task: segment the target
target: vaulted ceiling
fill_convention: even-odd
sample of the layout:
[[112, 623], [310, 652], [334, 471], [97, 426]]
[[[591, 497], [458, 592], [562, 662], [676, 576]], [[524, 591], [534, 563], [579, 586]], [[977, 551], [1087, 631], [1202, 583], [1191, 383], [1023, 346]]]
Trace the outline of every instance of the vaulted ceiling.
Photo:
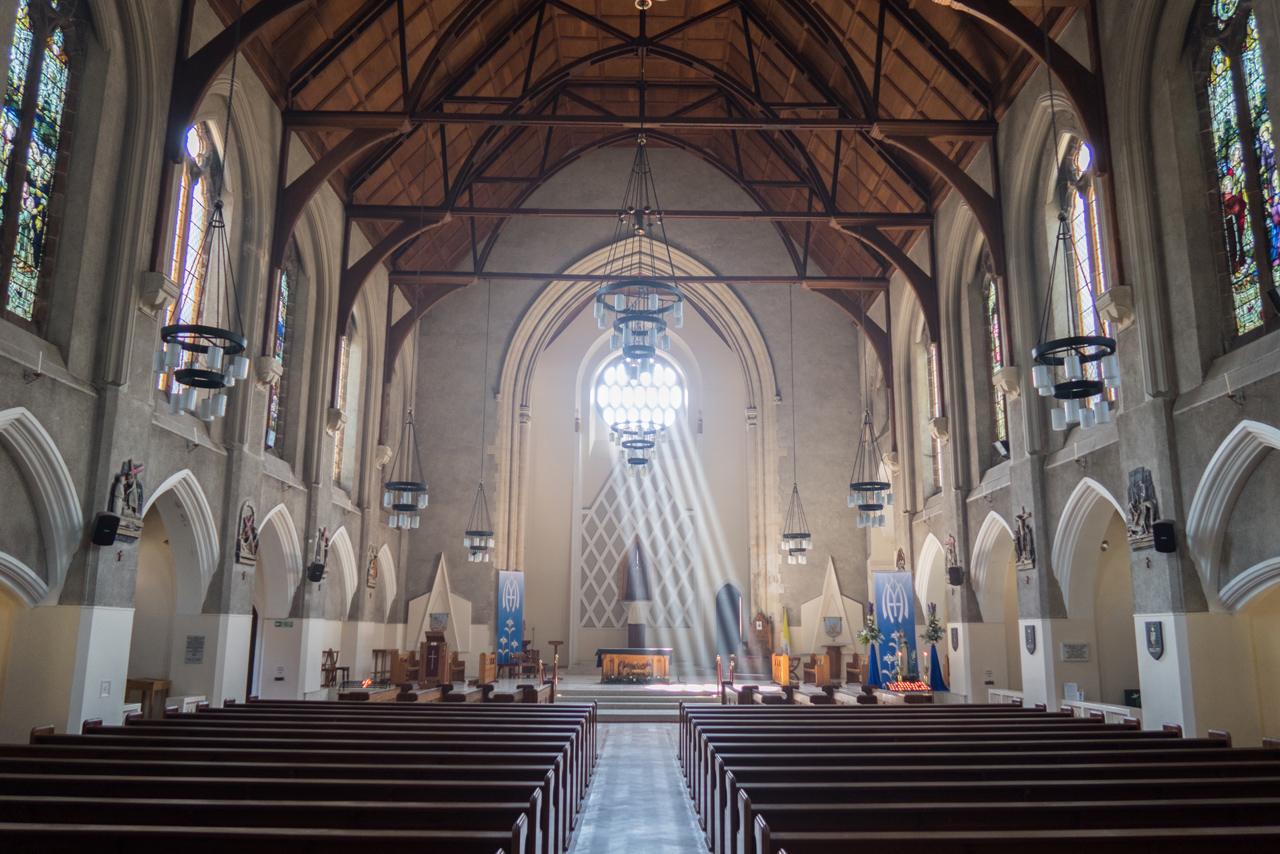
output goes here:
[[[627, 0], [245, 0], [246, 21], [257, 5], [282, 9], [245, 41], [244, 54], [315, 159], [348, 146], [327, 180], [375, 244], [414, 214], [398, 206], [469, 210], [402, 244], [387, 260], [393, 271], [452, 270], [475, 259], [480, 270], [505, 221], [501, 209], [517, 208], [539, 184], [577, 158], [606, 145], [634, 146], [636, 118], [647, 117], [651, 144], [687, 149], [739, 183], [785, 232], [797, 266], [805, 251], [830, 276], [885, 277], [886, 257], [822, 221], [845, 214], [885, 214], [881, 231], [900, 249], [921, 235], [949, 187], [937, 171], [874, 133], [876, 122], [933, 122], [959, 132], [934, 134], [933, 141], [946, 157], [963, 168], [970, 162], [1035, 65], [1032, 56], [1000, 29], [932, 0], [659, 0], [643, 15]], [[1073, 0], [1050, 0], [1050, 31], [1059, 32], [1079, 4]], [[1041, 26], [1039, 2], [1013, 1], [1032, 26]], [[233, 23], [239, 0], [212, 0], [224, 23]], [[783, 214], [821, 213], [807, 222]]]

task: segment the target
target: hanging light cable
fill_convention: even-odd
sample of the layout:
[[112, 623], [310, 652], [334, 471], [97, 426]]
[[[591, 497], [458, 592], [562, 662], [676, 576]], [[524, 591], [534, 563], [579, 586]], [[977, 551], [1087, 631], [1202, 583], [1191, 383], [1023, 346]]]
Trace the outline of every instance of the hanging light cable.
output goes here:
[[[383, 505], [390, 513], [389, 528], [414, 529], [419, 527], [418, 511], [427, 508], [429, 499], [414, 422], [413, 408], [409, 406], [396, 455], [389, 468], [390, 476], [384, 487]], [[418, 293], [415, 288], [412, 315], [416, 318]], [[388, 298], [395, 296], [393, 291]]]
[[[642, 55], [640, 75], [641, 130], [603, 272], [614, 279], [598, 288], [593, 309], [600, 329], [613, 329], [609, 342], [611, 351], [621, 351], [623, 377], [633, 387], [641, 390], [651, 386], [657, 369], [656, 352], [670, 350], [668, 327], [682, 328], [684, 296], [674, 281], [674, 263], [646, 147], [647, 141], [643, 129], [645, 70]], [[623, 415], [612, 425], [610, 438], [620, 446], [620, 456], [632, 476], [646, 476], [656, 447], [664, 438], [667, 424], [651, 406], [615, 410]]]
[[807, 554], [813, 547], [805, 514], [798, 490], [798, 470], [796, 420], [796, 392], [794, 363], [794, 311], [793, 304], [794, 282], [789, 286], [789, 339], [790, 355], [792, 435], [793, 487], [786, 517], [784, 522], [781, 543], [781, 551], [786, 555], [788, 564], [807, 564]]
[[243, 10], [242, 0], [236, 22], [223, 140], [224, 148], [222, 160], [214, 176], [214, 198], [213, 211], [202, 241], [200, 256], [205, 263], [204, 282], [198, 287], [198, 266], [187, 274], [193, 286], [182, 288], [182, 297], [172, 313], [177, 322], [163, 326], [161, 333], [162, 347], [154, 354], [153, 373], [168, 377], [164, 385], [170, 389], [170, 413], [188, 412], [206, 423], [225, 415], [227, 406], [225, 390], [248, 378], [249, 360], [244, 354], [248, 347], [241, 314], [223, 211], [226, 166], [231, 152], [232, 126], [231, 122]]
[[[1033, 385], [1040, 396], [1052, 396], [1064, 404], [1051, 410], [1051, 425], [1054, 431], [1064, 431], [1072, 424], [1079, 424], [1083, 430], [1111, 421], [1112, 413], [1105, 395], [1106, 389], [1120, 387], [1116, 339], [1098, 333], [1103, 327], [1098, 317], [1092, 286], [1076, 289], [1082, 298], [1087, 290], [1088, 305], [1081, 305], [1079, 315], [1072, 309], [1070, 297], [1071, 277], [1069, 255], [1072, 251], [1072, 239], [1065, 206], [1060, 204], [1057, 232], [1048, 273], [1046, 302], [1037, 346], [1033, 350]], [[1052, 133], [1051, 144], [1056, 156], [1058, 133], [1048, 23], [1043, 0], [1041, 0], [1042, 20]], [[1053, 303], [1055, 275], [1060, 257], [1062, 261], [1062, 280], [1066, 298], [1067, 333], [1065, 337], [1052, 338], [1054, 323]], [[1081, 328], [1086, 318], [1091, 320], [1091, 329]]]
[[484, 447], [487, 424], [487, 367], [488, 363], [492, 286], [491, 280], [486, 280], [487, 291], [484, 366], [482, 376], [482, 422], [480, 434], [479, 483], [471, 512], [464, 535], [464, 545], [468, 550], [467, 562], [491, 562], [491, 551], [495, 546], [494, 532], [484, 486]]
[[891, 484], [880, 479], [880, 462], [882, 458], [874, 426], [872, 393], [865, 366], [866, 358], [865, 347], [859, 353], [860, 383], [863, 395], [864, 411], [858, 447], [849, 485], [848, 507], [858, 509], [857, 528], [882, 527], [886, 524], [884, 508], [893, 504]]

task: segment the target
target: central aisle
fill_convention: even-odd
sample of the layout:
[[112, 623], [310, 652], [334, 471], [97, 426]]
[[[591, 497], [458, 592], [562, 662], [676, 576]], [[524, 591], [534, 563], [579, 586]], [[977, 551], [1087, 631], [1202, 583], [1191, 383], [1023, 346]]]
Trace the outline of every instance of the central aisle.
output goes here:
[[706, 847], [676, 760], [677, 724], [639, 723], [600, 724], [600, 758], [568, 854], [631, 854], [642, 851], [646, 854], [704, 854]]

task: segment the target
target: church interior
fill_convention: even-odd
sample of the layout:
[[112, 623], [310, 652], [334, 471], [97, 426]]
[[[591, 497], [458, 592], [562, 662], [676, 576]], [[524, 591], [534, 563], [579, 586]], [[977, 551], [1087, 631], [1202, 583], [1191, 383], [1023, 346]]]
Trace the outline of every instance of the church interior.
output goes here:
[[370, 841], [480, 854], [920, 851], [1195, 851], [1218, 842], [1260, 852], [1280, 845], [1280, 371], [1280, 183], [1270, 105], [1280, 106], [1280, 5], [1272, 0], [0, 0], [0, 42], [9, 49], [0, 165], [0, 836], [19, 850], [345, 851]]

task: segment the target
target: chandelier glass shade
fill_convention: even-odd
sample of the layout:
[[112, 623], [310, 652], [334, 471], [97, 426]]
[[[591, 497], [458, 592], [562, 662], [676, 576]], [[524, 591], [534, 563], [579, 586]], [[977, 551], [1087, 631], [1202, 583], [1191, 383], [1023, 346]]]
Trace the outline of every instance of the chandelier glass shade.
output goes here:
[[859, 445], [849, 484], [848, 507], [858, 509], [857, 528], [876, 528], [885, 526], [884, 507], [893, 505], [893, 496], [890, 483], [879, 479], [879, 462], [881, 456], [874, 430], [871, 411], [867, 409], [864, 413]]
[[491, 551], [495, 546], [494, 532], [483, 482], [479, 485], [464, 535], [464, 546], [468, 551], [468, 562], [478, 563], [482, 562], [487, 563], [491, 561]]
[[[592, 309], [600, 329], [612, 329], [609, 339], [610, 350], [622, 354], [617, 369], [633, 387], [651, 387], [663, 366], [657, 361], [657, 351], [669, 351], [671, 344], [668, 328], [682, 328], [684, 297], [674, 280], [674, 269], [647, 153], [645, 137], [640, 136], [603, 274], [612, 278], [597, 290]], [[643, 418], [627, 417], [610, 421], [612, 432], [633, 475], [645, 476], [655, 450], [670, 423], [656, 416]]]
[[390, 513], [389, 528], [414, 529], [419, 528], [418, 512], [428, 506], [428, 486], [424, 480], [423, 471], [413, 418], [413, 410], [409, 409], [399, 447], [389, 469], [391, 477], [384, 485], [383, 505]]
[[788, 564], [807, 564], [807, 552], [814, 548], [798, 489], [798, 485], [794, 483], [781, 539], [781, 550], [786, 556]]
[[[162, 347], [154, 353], [153, 373], [169, 378], [163, 384], [170, 389], [169, 407], [171, 413], [187, 412], [206, 422], [225, 415], [227, 404], [226, 390], [249, 376], [249, 359], [244, 354], [248, 346], [240, 316], [221, 199], [215, 202], [200, 252], [206, 263], [203, 279], [182, 289], [180, 300], [172, 315], [174, 322], [161, 329]], [[219, 326], [224, 321], [230, 328]]]

